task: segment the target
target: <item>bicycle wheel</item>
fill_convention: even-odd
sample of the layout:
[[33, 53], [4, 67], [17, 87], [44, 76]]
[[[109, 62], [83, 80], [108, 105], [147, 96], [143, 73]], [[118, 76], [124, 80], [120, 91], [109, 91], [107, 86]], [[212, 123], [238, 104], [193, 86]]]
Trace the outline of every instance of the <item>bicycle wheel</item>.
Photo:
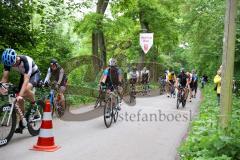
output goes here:
[[26, 116], [27, 122], [28, 122], [27, 125], [29, 133], [33, 136], [35, 136], [39, 134], [40, 129], [43, 116], [43, 113], [44, 101], [43, 101], [40, 100], [36, 102], [38, 106], [37, 110], [33, 113], [31, 113], [31, 108], [28, 109]]
[[113, 118], [112, 113], [113, 115], [113, 111], [112, 102], [110, 98], [106, 101], [106, 103], [104, 107], [104, 122], [106, 127], [109, 128], [111, 126]]
[[179, 109], [180, 101], [179, 97], [178, 99], [177, 97], [177, 109]]
[[[11, 116], [10, 114], [11, 108], [11, 104], [7, 104], [0, 107], [0, 147], [4, 146], [4, 145], [8, 144], [8, 143], [11, 139], [15, 131], [16, 125], [16, 112], [14, 108]], [[8, 124], [8, 120], [9, 118], [9, 122]]]
[[182, 93], [178, 92], [177, 97], [177, 109], [179, 109], [179, 106], [181, 102], [181, 94]]
[[186, 101], [183, 97], [182, 104], [183, 109], [186, 105]]
[[136, 97], [135, 89], [133, 88], [132, 87], [129, 95], [130, 95], [130, 103], [134, 102]]
[[56, 102], [55, 106], [54, 104], [55, 108], [55, 113], [58, 118], [60, 118], [64, 115], [66, 108], [66, 100], [64, 100], [64, 104], [63, 106], [61, 102]]
[[100, 98], [98, 97], [95, 103], [94, 108], [98, 108], [100, 105]]
[[117, 106], [119, 105], [117, 99], [115, 99], [116, 100], [114, 101], [118, 103], [114, 103], [113, 110], [113, 114], [112, 114], [114, 122], [115, 124], [117, 122], [118, 116], [118, 110]]

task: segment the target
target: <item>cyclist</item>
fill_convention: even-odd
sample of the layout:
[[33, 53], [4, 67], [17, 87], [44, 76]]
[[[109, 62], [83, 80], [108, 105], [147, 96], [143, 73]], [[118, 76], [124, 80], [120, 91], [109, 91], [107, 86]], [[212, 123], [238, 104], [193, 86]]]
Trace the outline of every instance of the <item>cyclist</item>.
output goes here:
[[145, 89], [149, 91], [150, 88], [149, 87], [150, 73], [150, 72], [145, 66], [141, 72], [141, 82], [143, 86], [145, 85], [148, 87]]
[[172, 97], [172, 94], [175, 98], [175, 91], [173, 90], [175, 90], [174, 86], [176, 81], [176, 77], [174, 71], [171, 72], [170, 71], [167, 77], [167, 87], [168, 85], [167, 89], [168, 87], [167, 93], [168, 91], [167, 96], [168, 97], [170, 97], [170, 94]]
[[[135, 92], [135, 87], [136, 84], [139, 80], [139, 74], [136, 67], [134, 67], [133, 66], [132, 71], [129, 72], [129, 77], [128, 75], [129, 82], [132, 88], [131, 87], [132, 92]], [[133, 94], [135, 95], [136, 93]]]
[[[100, 86], [102, 87], [110, 90], [113, 91], [116, 89], [117, 89], [117, 92], [120, 98], [120, 103], [121, 105], [122, 97], [122, 86], [121, 88], [122, 82], [122, 77], [121, 70], [117, 67], [117, 63], [115, 59], [114, 58], [110, 58], [109, 61], [109, 65], [103, 72], [102, 76], [100, 80]], [[117, 106], [118, 110], [122, 110], [121, 109], [119, 105]]]
[[191, 87], [192, 81], [192, 74], [190, 72], [186, 72], [187, 77], [187, 81], [188, 95], [190, 92], [189, 102], [192, 102], [192, 85]]
[[193, 96], [192, 94], [192, 98], [196, 98], [197, 91], [198, 85], [198, 77], [195, 71], [196, 70], [192, 70], [192, 78], [190, 86], [193, 93], [194, 92]]
[[214, 82], [216, 86], [214, 90], [216, 90], [217, 94], [217, 96], [218, 106], [220, 104], [220, 100], [221, 88], [221, 78], [222, 68], [220, 65], [219, 71], [218, 69], [217, 74], [214, 78]]
[[202, 83], [201, 88], [204, 88], [205, 84], [206, 86], [207, 80], [207, 76], [204, 74], [201, 79], [201, 85]]
[[185, 100], [187, 99], [188, 95], [188, 77], [186, 73], [185, 72], [184, 68], [181, 68], [180, 73], [177, 78], [176, 81], [177, 79], [176, 84], [176, 86], [179, 90], [179, 87], [182, 87], [184, 90]]
[[128, 77], [130, 84], [134, 84], [135, 85], [139, 80], [139, 74], [136, 67], [134, 67], [133, 66], [132, 71], [129, 72], [129, 77]]
[[64, 71], [64, 70], [58, 63], [56, 59], [52, 59], [50, 62], [50, 68], [49, 66], [48, 71], [44, 81], [44, 84], [47, 85], [50, 83], [51, 77], [54, 79], [55, 88], [59, 90], [59, 93], [61, 97], [61, 105], [65, 107], [64, 104], [65, 106], [65, 100], [64, 93], [66, 90], [67, 80], [67, 76]]
[[[10, 70], [13, 69], [20, 73], [21, 77], [20, 76], [19, 88], [19, 92], [17, 98], [16, 96], [17, 104], [22, 112], [23, 114], [24, 112], [24, 104], [23, 97], [30, 100], [32, 108], [32, 112], [35, 112], [34, 108], [35, 109], [37, 105], [35, 101], [35, 96], [33, 90], [32, 92], [33, 87], [37, 86], [40, 80], [40, 72], [37, 65], [35, 63], [31, 57], [22, 55], [17, 55], [16, 51], [14, 49], [8, 48], [3, 52], [2, 57], [2, 63], [4, 64], [4, 68], [3, 77], [2, 75], [1, 83], [8, 83]], [[20, 115], [20, 119], [18, 128], [14, 131], [17, 133], [21, 133], [22, 134], [23, 129], [27, 126], [27, 122], [23, 115]]]

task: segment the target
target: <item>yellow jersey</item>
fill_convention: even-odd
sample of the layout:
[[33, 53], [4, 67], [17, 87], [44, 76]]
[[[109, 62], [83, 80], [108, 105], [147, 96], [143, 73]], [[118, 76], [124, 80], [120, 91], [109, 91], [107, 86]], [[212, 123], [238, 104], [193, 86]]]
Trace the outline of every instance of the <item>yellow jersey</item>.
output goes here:
[[175, 73], [173, 76], [170, 72], [168, 75], [168, 79], [169, 81], [173, 80], [177, 80], [176, 79]]

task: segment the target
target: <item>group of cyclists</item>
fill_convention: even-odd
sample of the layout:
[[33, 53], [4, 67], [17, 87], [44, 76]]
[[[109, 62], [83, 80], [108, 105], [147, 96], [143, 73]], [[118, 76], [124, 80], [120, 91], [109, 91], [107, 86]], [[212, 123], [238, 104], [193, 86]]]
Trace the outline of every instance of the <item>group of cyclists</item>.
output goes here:
[[150, 71], [146, 68], [148, 67], [142, 67], [144, 68], [140, 71], [137, 70], [137, 66], [136, 68], [134, 65], [128, 74], [127, 78], [130, 85], [134, 85], [135, 87], [135, 85], [140, 83], [143, 87], [143, 93], [145, 93], [149, 95], [150, 95], [150, 89], [149, 85], [150, 77]]
[[[18, 55], [14, 49], [9, 48], [4, 50], [1, 61], [4, 65], [4, 69], [2, 78], [0, 83], [9, 83], [9, 74], [12, 68], [13, 69], [20, 73], [20, 81], [18, 87], [19, 91], [16, 98], [16, 106], [17, 104], [24, 114], [24, 98], [30, 101], [33, 110], [37, 106], [33, 89], [35, 87], [37, 87], [41, 79], [41, 73], [37, 65], [34, 60], [30, 57], [25, 55]], [[188, 93], [190, 93], [190, 101], [196, 97], [197, 89], [197, 83], [198, 79], [197, 75], [194, 70], [190, 73], [191, 72], [185, 72], [184, 68], [182, 68], [180, 74], [176, 75], [173, 71], [165, 71], [165, 77], [167, 96], [168, 97], [172, 96], [175, 97], [175, 88], [179, 86], [183, 86], [186, 98], [188, 97]], [[103, 71], [99, 83], [99, 89], [104, 89], [102, 88], [112, 91], [116, 90], [120, 98], [120, 103], [122, 102], [123, 94], [123, 75], [121, 69], [117, 67], [117, 62], [115, 58], [110, 58], [108, 65]], [[49, 67], [44, 81], [44, 85], [47, 85], [51, 82], [50, 79], [53, 79], [55, 87], [58, 91], [64, 101], [64, 93], [66, 89], [67, 83], [67, 76], [63, 69], [57, 61], [56, 59], [51, 59]], [[133, 66], [129, 72], [127, 76], [128, 81], [130, 85], [135, 85], [138, 83], [142, 84], [144, 90], [149, 94], [150, 89], [149, 87], [150, 75], [150, 71], [145, 67], [140, 71], [136, 70], [138, 68]], [[23, 116], [20, 116], [20, 119], [18, 127], [15, 132], [18, 133], [22, 133], [23, 129], [26, 127], [27, 123]], [[120, 105], [118, 105], [117, 109], [120, 110]], [[0, 91], [3, 92], [3, 88], [0, 88]]]
[[167, 97], [174, 97], [175, 99], [175, 88], [179, 89], [177, 88], [181, 87], [184, 88], [184, 91], [185, 99], [187, 99], [189, 94], [189, 101], [192, 102], [192, 98], [196, 98], [197, 91], [198, 85], [198, 77], [194, 69], [192, 72], [186, 72], [184, 68], [181, 68], [180, 72], [177, 76], [174, 71], [170, 71], [166, 70], [165, 73], [165, 90], [167, 94]]
[[[18, 91], [16, 99], [16, 105], [18, 105], [22, 112], [22, 113], [26, 113], [24, 111], [24, 99], [28, 100], [31, 104], [32, 110], [32, 112], [36, 112], [34, 110], [37, 106], [35, 98], [35, 95], [33, 91], [33, 88], [38, 86], [41, 79], [41, 73], [37, 65], [34, 60], [30, 57], [25, 55], [17, 55], [16, 51], [14, 49], [8, 48], [3, 51], [1, 62], [3, 63], [4, 67], [3, 75], [0, 81], [0, 83], [9, 83], [9, 76], [11, 69], [15, 70], [20, 73], [20, 79], [18, 87]], [[64, 92], [66, 89], [67, 77], [62, 67], [58, 64], [57, 60], [53, 59], [52, 59], [50, 63], [50, 65], [47, 72], [47, 75], [44, 81], [44, 85], [48, 85], [51, 82], [50, 79], [53, 79], [53, 82], [56, 88], [59, 89], [60, 94], [62, 99], [64, 100]], [[20, 119], [18, 127], [15, 131], [15, 133], [22, 133], [24, 128], [27, 126], [27, 122], [23, 115], [20, 118]], [[7, 92], [6, 89], [0, 88], [0, 93]]]

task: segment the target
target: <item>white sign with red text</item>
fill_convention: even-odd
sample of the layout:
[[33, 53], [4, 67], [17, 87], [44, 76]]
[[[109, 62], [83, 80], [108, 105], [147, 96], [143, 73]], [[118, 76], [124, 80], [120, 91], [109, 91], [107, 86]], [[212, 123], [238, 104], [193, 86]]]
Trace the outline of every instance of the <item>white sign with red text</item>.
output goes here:
[[140, 33], [140, 45], [143, 50], [145, 54], [149, 51], [153, 44], [153, 33]]

